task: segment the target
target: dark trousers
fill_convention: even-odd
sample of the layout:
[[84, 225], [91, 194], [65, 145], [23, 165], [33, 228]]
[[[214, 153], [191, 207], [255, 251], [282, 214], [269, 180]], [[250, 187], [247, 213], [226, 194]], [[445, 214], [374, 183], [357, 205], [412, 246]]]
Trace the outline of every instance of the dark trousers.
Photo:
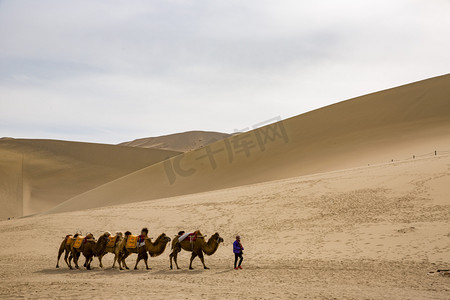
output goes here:
[[235, 253], [235, 258], [234, 267], [236, 268], [237, 263], [238, 259], [239, 258], [240, 258], [238, 266], [242, 266], [241, 265], [243, 259], [242, 252], [240, 253]]

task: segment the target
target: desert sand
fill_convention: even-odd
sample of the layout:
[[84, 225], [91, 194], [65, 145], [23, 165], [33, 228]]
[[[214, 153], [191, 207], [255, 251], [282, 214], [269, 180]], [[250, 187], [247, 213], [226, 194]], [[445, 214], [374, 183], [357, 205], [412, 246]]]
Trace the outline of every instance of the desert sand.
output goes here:
[[208, 145], [212, 143], [230, 136], [230, 134], [217, 132], [199, 131], [190, 131], [186, 132], [154, 137], [142, 138], [127, 142], [124, 142], [118, 145], [134, 147], [150, 148], [168, 150], [180, 152], [188, 152]]
[[[202, 193], [81, 211], [45, 215], [0, 222], [0, 271], [1, 285], [0, 294], [7, 298], [15, 297], [121, 299], [137, 298], [166, 299], [231, 299], [313, 298], [326, 299], [447, 299], [450, 293], [450, 278], [431, 271], [449, 268], [450, 258], [450, 156], [438, 156], [299, 177]], [[105, 269], [99, 269], [97, 260], [93, 262], [94, 270], [69, 270], [62, 261], [60, 270], [55, 268], [58, 245], [66, 234], [72, 234], [75, 230], [92, 231], [97, 236], [104, 231], [130, 230], [136, 234], [142, 226], [149, 226], [151, 238], [163, 232], [172, 236], [181, 229], [188, 230], [201, 229], [204, 234], [212, 235], [216, 230], [226, 240], [214, 255], [206, 258], [206, 264], [212, 269], [204, 271], [198, 258], [194, 262], [194, 271], [187, 270], [189, 259], [187, 252], [182, 252], [179, 258], [181, 270], [169, 270], [168, 249], [161, 256], [149, 259], [152, 270], [146, 271], [142, 262], [138, 271], [111, 269], [112, 255], [108, 254], [104, 259]], [[241, 234], [244, 247], [244, 270], [233, 271], [232, 241], [237, 233]], [[135, 256], [128, 258], [129, 265], [133, 264]]]
[[8, 138], [0, 140], [0, 204], [2, 208], [0, 212], [0, 219], [4, 219], [43, 212], [81, 193], [140, 169], [178, 154], [181, 152], [153, 149], [145, 149], [99, 144], [49, 140], [15, 139]]

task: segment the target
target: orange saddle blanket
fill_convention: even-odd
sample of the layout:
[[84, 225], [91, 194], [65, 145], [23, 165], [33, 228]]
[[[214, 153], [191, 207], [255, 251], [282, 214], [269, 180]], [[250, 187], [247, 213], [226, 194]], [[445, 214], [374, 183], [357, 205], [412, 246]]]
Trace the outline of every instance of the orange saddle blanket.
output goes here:
[[127, 248], [135, 248], [137, 247], [138, 237], [137, 235], [129, 235], [127, 240], [126, 247]]
[[82, 236], [78, 236], [75, 241], [73, 247], [77, 249], [79, 249], [83, 243], [84, 237]]
[[117, 237], [118, 236], [109, 236], [109, 240], [106, 246], [107, 247], [114, 247], [116, 243]]

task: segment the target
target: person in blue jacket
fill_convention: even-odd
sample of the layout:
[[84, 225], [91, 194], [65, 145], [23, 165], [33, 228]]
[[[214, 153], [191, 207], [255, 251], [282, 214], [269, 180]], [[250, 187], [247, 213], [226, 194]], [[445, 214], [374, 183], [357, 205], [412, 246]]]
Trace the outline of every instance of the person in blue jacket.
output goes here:
[[[233, 251], [235, 255], [234, 270], [242, 269], [241, 264], [243, 260], [243, 251], [244, 249], [240, 241], [240, 236], [238, 235], [237, 234], [236, 239], [233, 244]], [[239, 262], [238, 266], [237, 264], [238, 258], [240, 259]]]

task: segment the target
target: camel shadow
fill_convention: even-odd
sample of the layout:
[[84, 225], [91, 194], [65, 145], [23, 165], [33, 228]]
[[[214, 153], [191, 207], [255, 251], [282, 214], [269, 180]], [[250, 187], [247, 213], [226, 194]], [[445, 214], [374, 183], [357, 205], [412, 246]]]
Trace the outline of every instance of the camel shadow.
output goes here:
[[103, 268], [95, 267], [90, 270], [86, 270], [85, 268], [76, 269], [60, 268], [51, 268], [43, 269], [34, 272], [35, 274], [52, 275], [70, 274], [71, 275], [83, 275], [87, 274], [100, 275], [112, 276], [116, 275], [131, 274], [145, 274], [151, 272], [151, 270], [140, 269], [136, 270], [119, 270], [118, 268], [112, 269], [114, 268]]
[[152, 272], [152, 274], [157, 275], [179, 275], [194, 274], [198, 274], [209, 271], [210, 270], [198, 269], [191, 270], [187, 269], [183, 269], [173, 270], [168, 269], [166, 270], [160, 270]]
[[[143, 269], [133, 270], [135, 269], [124, 270], [120, 270], [117, 268], [104, 268], [94, 267], [90, 270], [86, 270], [85, 268], [76, 269], [62, 268], [48, 268], [39, 270], [34, 272], [35, 274], [52, 275], [70, 274], [71, 275], [76, 275], [74, 276], [88, 274], [103, 276], [110, 276], [128, 274], [134, 274], [138, 275], [141, 274], [164, 275], [174, 276], [181, 275], [193, 275], [205, 273], [209, 272], [213, 273], [213, 270], [197, 269], [191, 270], [187, 269], [171, 270], [170, 269], [164, 270], [159, 269], [159, 270], [150, 269], [150, 270]], [[218, 272], [214, 272], [215, 274], [219, 274], [231, 271], [229, 270], [225, 270]]]

